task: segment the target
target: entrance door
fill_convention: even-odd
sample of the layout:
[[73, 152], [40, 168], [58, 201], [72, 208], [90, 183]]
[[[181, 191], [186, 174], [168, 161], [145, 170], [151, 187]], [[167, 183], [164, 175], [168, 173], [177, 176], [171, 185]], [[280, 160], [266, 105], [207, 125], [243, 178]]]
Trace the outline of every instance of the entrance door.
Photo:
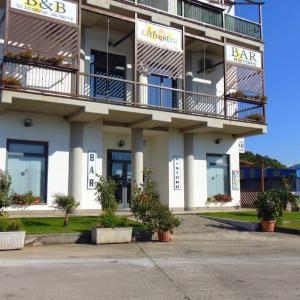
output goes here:
[[119, 208], [130, 208], [131, 188], [131, 152], [129, 151], [112, 150], [108, 150], [108, 176], [115, 180], [118, 185], [116, 193], [116, 197], [119, 203]]

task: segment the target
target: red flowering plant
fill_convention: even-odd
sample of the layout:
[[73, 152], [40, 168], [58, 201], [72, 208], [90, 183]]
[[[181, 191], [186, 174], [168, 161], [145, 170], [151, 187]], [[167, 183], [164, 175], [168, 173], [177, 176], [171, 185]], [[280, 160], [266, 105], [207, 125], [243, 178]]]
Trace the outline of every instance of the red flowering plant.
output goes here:
[[22, 194], [14, 193], [12, 196], [12, 205], [17, 206], [28, 206], [32, 204], [36, 201], [36, 197], [34, 197], [32, 192], [30, 191], [24, 194]]
[[217, 194], [213, 196], [212, 196], [207, 199], [207, 203], [209, 204], [211, 203], [215, 203], [215, 204], [217, 203], [224, 204], [232, 201], [233, 200], [231, 196], [232, 195], [226, 194]]

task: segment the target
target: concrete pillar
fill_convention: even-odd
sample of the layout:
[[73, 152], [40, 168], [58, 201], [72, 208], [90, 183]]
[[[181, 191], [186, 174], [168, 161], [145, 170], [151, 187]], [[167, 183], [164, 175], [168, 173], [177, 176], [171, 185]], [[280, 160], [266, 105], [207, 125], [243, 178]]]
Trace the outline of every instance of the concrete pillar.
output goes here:
[[193, 210], [194, 208], [194, 187], [195, 189], [194, 182], [195, 182], [194, 175], [194, 134], [185, 134], [184, 137], [184, 168], [185, 198], [185, 210]]
[[143, 129], [139, 128], [132, 128], [131, 132], [132, 162], [132, 180], [131, 178], [132, 192], [135, 185], [136, 184], [138, 185], [143, 183], [143, 148], [144, 144], [143, 137]]
[[82, 197], [82, 189], [83, 167], [82, 163], [83, 151], [83, 139], [84, 123], [74, 122], [71, 123], [70, 146], [69, 172], [69, 194], [73, 196], [75, 200], [81, 203]]
[[[148, 86], [147, 88], [148, 81], [148, 77], [146, 73], [141, 73], [139, 76], [139, 82], [143, 84], [139, 85], [138, 91], [139, 95], [139, 103], [147, 105], [148, 103]], [[146, 85], [143, 85], [144, 84]]]

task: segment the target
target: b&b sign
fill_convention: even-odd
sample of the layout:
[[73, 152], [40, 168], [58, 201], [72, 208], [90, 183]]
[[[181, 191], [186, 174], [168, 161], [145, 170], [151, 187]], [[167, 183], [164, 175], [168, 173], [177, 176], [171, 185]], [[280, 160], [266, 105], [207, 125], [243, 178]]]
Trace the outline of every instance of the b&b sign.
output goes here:
[[96, 165], [97, 153], [92, 151], [89, 151], [88, 153], [88, 157], [87, 176], [87, 188], [88, 190], [92, 190], [96, 188]]
[[36, 14], [47, 17], [53, 18], [58, 20], [67, 22], [77, 24], [77, 4], [68, 1], [60, 0], [11, 0], [11, 8], [24, 11], [30, 13]]

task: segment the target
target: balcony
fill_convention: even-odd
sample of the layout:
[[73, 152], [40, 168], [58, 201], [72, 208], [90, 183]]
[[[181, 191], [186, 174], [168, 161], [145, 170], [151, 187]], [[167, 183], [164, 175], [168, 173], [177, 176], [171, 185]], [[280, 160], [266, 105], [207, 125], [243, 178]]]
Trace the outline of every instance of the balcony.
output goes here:
[[261, 24], [235, 16], [223, 13], [224, 5], [224, 1], [220, 0], [204, 0], [201, 2], [196, 3], [192, 1], [180, 0], [136, 0], [137, 4], [149, 7], [183, 17], [190, 20], [203, 23], [220, 28], [249, 37], [256, 39], [262, 39], [262, 29]]
[[44, 66], [10, 60], [3, 61], [2, 68], [3, 75], [1, 88], [20, 91], [29, 91], [35, 93], [39, 93], [62, 97], [67, 97], [103, 103], [108, 103], [117, 105], [137, 107], [148, 109], [179, 113], [189, 115], [203, 116], [221, 119], [254, 123], [265, 124], [265, 112], [264, 103], [258, 99], [254, 100], [240, 99], [232, 95], [224, 96], [217, 96], [207, 93], [203, 93], [147, 83], [133, 81], [96, 74], [80, 73], [64, 68]]

